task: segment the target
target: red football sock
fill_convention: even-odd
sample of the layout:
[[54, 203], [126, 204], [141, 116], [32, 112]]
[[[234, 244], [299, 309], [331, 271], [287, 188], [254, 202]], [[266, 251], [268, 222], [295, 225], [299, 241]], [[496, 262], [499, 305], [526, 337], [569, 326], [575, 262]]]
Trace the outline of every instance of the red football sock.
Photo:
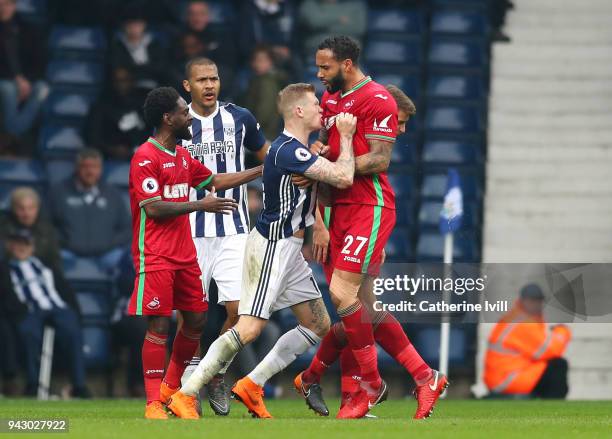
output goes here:
[[170, 388], [176, 389], [180, 387], [180, 381], [185, 369], [190, 362], [198, 346], [200, 339], [200, 332], [193, 331], [188, 329], [183, 326], [176, 336], [174, 340], [172, 352], [169, 364], [163, 380]]
[[403, 330], [400, 324], [394, 316], [387, 312], [376, 313], [374, 318], [375, 322], [374, 334], [376, 342], [380, 343], [380, 346], [409, 372], [417, 384], [422, 384], [428, 381], [431, 377], [433, 372], [418, 353]]
[[316, 354], [313, 358], [308, 368], [304, 372], [301, 379], [307, 384], [318, 383], [328, 367], [334, 363], [338, 358], [343, 347], [346, 346], [346, 335], [342, 323], [338, 322], [333, 325], [328, 333], [322, 340]]
[[377, 354], [372, 329], [372, 325], [368, 314], [358, 301], [352, 305], [344, 309], [337, 311], [343, 323], [348, 343], [360, 368], [362, 380], [367, 383], [374, 389], [379, 388], [382, 381], [377, 368]]
[[145, 391], [147, 399], [147, 404], [160, 399], [160, 387], [164, 371], [166, 352], [166, 347], [167, 335], [159, 334], [147, 330], [143, 344], [142, 351], [142, 357], [144, 381]]
[[344, 348], [341, 353], [340, 359], [341, 375], [341, 391], [343, 395], [357, 392], [360, 387], [360, 368], [352, 352], [349, 348]]

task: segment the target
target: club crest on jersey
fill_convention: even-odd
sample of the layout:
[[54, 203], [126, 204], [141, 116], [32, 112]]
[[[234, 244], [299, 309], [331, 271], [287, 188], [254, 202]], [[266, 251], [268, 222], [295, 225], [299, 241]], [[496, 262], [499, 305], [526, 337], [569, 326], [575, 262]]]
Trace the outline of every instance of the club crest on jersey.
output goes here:
[[295, 151], [295, 155], [298, 160], [301, 161], [305, 161], [309, 160], [312, 156], [310, 152], [304, 148], [297, 148]]
[[167, 199], [173, 199], [180, 198], [188, 196], [189, 190], [189, 185], [186, 183], [180, 183], [182, 184], [168, 185], [164, 185], [164, 191], [163, 196]]
[[153, 177], [148, 177], [143, 180], [142, 184], [142, 188], [144, 192], [149, 194], [154, 193], [159, 189], [159, 185], [156, 179], [152, 178]]
[[151, 310], [155, 310], [159, 308], [160, 306], [160, 302], [158, 297], [154, 297], [146, 306], [147, 308]]
[[388, 127], [388, 122], [392, 115], [393, 114], [391, 114], [386, 117], [379, 123], [378, 123], [376, 119], [374, 120], [373, 129], [374, 131], [378, 131], [387, 133], [391, 133], [392, 131], [393, 130]]
[[344, 108], [347, 109], [351, 107], [352, 107], [355, 102], [356, 101], [352, 100], [344, 104]]
[[224, 134], [224, 136], [229, 137], [234, 136], [235, 134], [235, 128], [233, 127], [225, 127], [223, 128]]

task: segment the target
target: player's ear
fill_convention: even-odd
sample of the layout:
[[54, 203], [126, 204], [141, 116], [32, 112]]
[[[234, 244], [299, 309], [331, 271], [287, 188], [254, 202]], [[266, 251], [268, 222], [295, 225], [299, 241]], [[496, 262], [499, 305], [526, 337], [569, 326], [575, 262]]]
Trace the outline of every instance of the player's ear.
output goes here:
[[190, 93], [191, 91], [189, 81], [186, 79], [185, 78], [182, 82], [183, 88], [184, 88], [186, 92]]

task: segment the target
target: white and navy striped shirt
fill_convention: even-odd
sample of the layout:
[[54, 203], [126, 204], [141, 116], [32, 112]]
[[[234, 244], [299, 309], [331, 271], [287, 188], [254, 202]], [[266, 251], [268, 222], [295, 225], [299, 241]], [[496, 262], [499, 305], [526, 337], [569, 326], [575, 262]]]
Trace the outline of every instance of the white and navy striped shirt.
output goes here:
[[[245, 147], [252, 151], [256, 151], [262, 148], [266, 141], [259, 125], [252, 114], [246, 109], [230, 103], [218, 102], [216, 110], [209, 117], [203, 117], [195, 113], [189, 104], [190, 112], [193, 118], [191, 127], [192, 139], [188, 141], [182, 140], [183, 146], [197, 159], [215, 174], [244, 171]], [[231, 215], [225, 215], [218, 213], [196, 212], [189, 214], [193, 237], [220, 237], [249, 232], [249, 222], [246, 184], [236, 188], [217, 192], [217, 197], [232, 198], [238, 202], [239, 208]], [[204, 190], [198, 191], [192, 190], [190, 194], [190, 200], [202, 199], [208, 192]]]
[[55, 286], [52, 270], [48, 268], [36, 257], [30, 257], [29, 259], [20, 261], [12, 259], [9, 263], [11, 280], [14, 288], [15, 293], [20, 301], [28, 306], [29, 311], [41, 310], [46, 311], [58, 308], [66, 308], [67, 306], [60, 296]]
[[314, 223], [314, 209], [316, 205], [316, 184], [302, 190], [291, 182], [291, 173], [302, 174], [317, 160], [317, 156], [313, 156], [305, 145], [298, 141], [295, 137], [285, 130], [272, 144], [264, 162], [263, 185], [264, 207], [258, 218], [256, 225], [257, 230], [265, 237], [272, 241], [290, 237], [299, 230], [304, 229]]

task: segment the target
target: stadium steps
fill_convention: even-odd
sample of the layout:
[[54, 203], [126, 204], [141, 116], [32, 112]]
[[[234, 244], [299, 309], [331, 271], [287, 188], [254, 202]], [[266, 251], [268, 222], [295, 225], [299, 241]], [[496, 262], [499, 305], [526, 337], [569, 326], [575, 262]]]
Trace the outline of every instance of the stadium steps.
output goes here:
[[[515, 0], [515, 9], [509, 13], [505, 30], [512, 39], [511, 44], [498, 44], [493, 47], [489, 124], [489, 141], [483, 235], [483, 262], [612, 262], [612, 129], [609, 122], [612, 118], [612, 12], [612, 2], [608, 0]], [[570, 399], [608, 399], [612, 397], [612, 323], [571, 323], [573, 337], [566, 354], [570, 367]], [[479, 359], [483, 355], [484, 347], [491, 325], [481, 324], [479, 330]], [[511, 292], [521, 287], [508, 282]], [[605, 318], [588, 320], [602, 322]]]

